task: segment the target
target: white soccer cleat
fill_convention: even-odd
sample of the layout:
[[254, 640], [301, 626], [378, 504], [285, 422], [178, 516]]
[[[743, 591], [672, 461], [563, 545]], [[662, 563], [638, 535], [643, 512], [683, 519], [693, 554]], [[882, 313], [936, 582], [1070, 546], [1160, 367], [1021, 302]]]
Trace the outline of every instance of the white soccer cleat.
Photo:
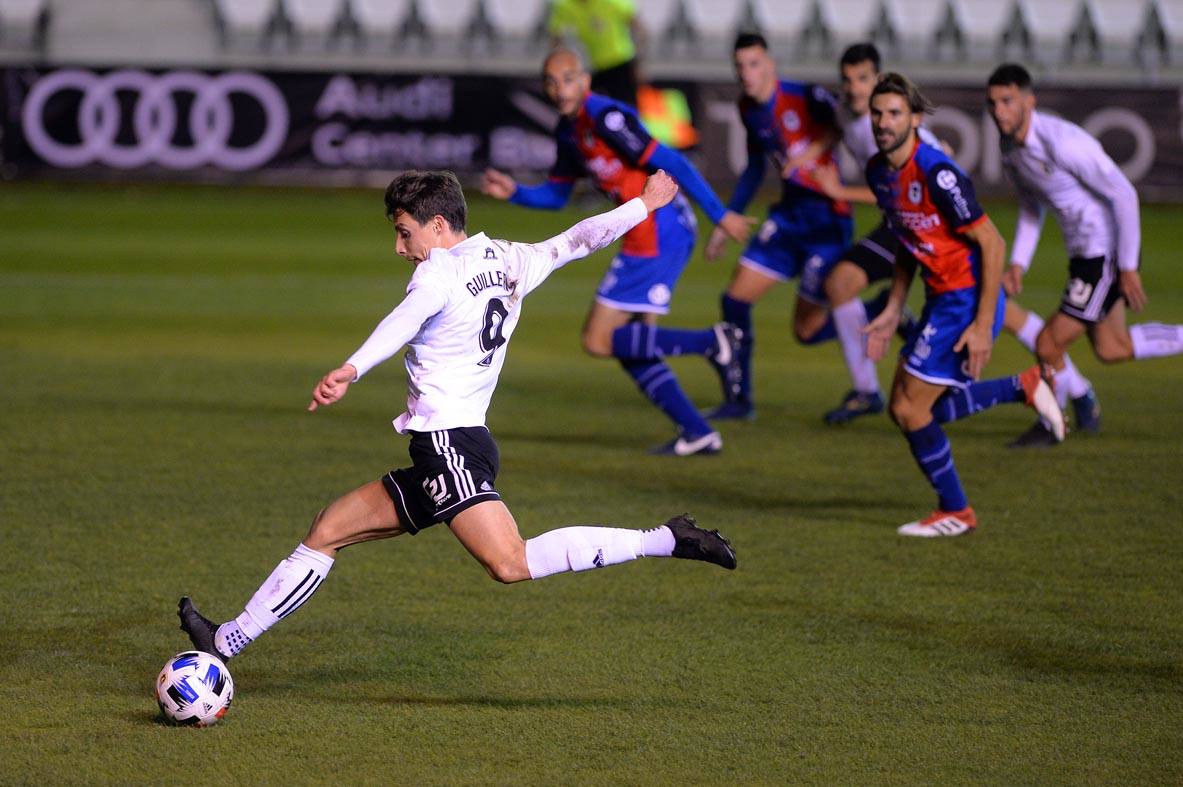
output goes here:
[[960, 511], [950, 512], [938, 510], [923, 519], [905, 524], [897, 529], [897, 533], [904, 536], [929, 538], [936, 537], [953, 537], [973, 532], [977, 526], [976, 515], [972, 508], [968, 507]]
[[1066, 433], [1066, 426], [1063, 412], [1060, 408], [1054, 393], [1054, 375], [1049, 366], [1046, 370], [1037, 364], [1018, 375], [1025, 394], [1027, 404], [1036, 411], [1057, 442], [1064, 441]]
[[650, 453], [656, 455], [679, 456], [706, 455], [719, 453], [722, 449], [723, 444], [721, 435], [715, 430], [695, 439], [687, 439], [681, 435], [666, 443], [651, 449]]

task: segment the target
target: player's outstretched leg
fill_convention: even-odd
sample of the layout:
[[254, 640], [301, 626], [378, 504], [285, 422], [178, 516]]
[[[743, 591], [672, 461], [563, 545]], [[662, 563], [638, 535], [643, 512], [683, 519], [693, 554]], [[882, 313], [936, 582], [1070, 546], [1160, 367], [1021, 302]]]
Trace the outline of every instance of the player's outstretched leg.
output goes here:
[[[596, 526], [574, 526], [555, 529], [529, 539], [525, 543], [525, 557], [530, 579], [538, 579], [558, 573], [584, 571], [630, 561], [642, 557], [670, 557], [708, 562], [733, 570], [737, 564], [735, 553], [728, 540], [715, 531], [709, 531], [699, 528], [692, 517], [684, 514], [672, 518], [662, 525], [646, 531]], [[453, 527], [463, 541], [465, 536]]]
[[1044, 422], [1048, 424], [1048, 432], [1056, 442], [1063, 441], [1065, 433], [1064, 417], [1054, 394], [1055, 380], [1050, 367], [1035, 365], [1019, 374], [1008, 377], [974, 382], [962, 388], [949, 388], [937, 399], [932, 409], [933, 418], [939, 423], [948, 423], [992, 408], [1000, 404], [1015, 403], [1024, 403], [1033, 408]]

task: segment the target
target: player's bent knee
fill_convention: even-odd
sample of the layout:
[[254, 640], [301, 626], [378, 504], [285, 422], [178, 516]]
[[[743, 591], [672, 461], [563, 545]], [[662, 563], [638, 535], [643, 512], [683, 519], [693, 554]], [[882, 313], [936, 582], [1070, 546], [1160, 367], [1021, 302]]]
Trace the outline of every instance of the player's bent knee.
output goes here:
[[1094, 347], [1094, 352], [1096, 356], [1102, 363], [1109, 364], [1121, 363], [1133, 359], [1133, 350], [1132, 343], [1125, 343], [1110, 340], [1112, 341], [1098, 342]]
[[612, 357], [612, 349], [610, 337], [606, 338], [594, 333], [586, 333], [581, 337], [583, 350], [589, 355], [596, 358], [608, 358]]

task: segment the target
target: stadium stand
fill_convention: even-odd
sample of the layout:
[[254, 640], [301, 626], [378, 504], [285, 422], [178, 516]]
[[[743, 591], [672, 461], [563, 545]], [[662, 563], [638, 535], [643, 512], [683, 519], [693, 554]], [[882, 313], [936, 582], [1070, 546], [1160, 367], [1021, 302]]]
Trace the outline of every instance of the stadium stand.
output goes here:
[[471, 33], [475, 24], [482, 14], [480, 0], [416, 0], [415, 8], [416, 16], [424, 25], [423, 47], [436, 54], [459, 56], [467, 51], [471, 51]]
[[389, 51], [395, 44], [396, 40], [400, 38], [412, 9], [412, 0], [349, 0], [347, 8], [356, 40], [362, 50]]
[[1054, 65], [1072, 61], [1082, 37], [1082, 27], [1087, 21], [1087, 15], [1081, 0], [1018, 0], [1017, 6], [1022, 27], [1026, 35], [1028, 60], [1037, 64]]
[[293, 47], [307, 50], [327, 47], [345, 17], [345, 0], [281, 0], [282, 13], [288, 24]]
[[706, 58], [726, 58], [730, 52], [736, 32], [744, 18], [748, 8], [746, 0], [683, 0], [686, 21], [689, 25], [697, 45], [698, 56]]
[[[1157, 83], [1178, 81], [1183, 67], [1183, 0], [643, 0], [636, 5], [644, 37], [641, 66], [647, 79], [731, 79], [730, 44], [736, 30], [759, 30], [769, 39], [775, 55], [803, 78], [831, 78], [834, 57], [847, 43], [868, 38], [881, 45], [889, 61], [923, 82], [959, 80], [1005, 59], [1020, 59], [1032, 66], [1041, 82], [1079, 82], [1148, 79]], [[121, 0], [0, 0], [0, 62], [26, 62], [30, 58], [118, 65], [346, 68], [452, 73], [481, 69], [504, 74], [533, 74], [549, 39], [545, 31], [548, 0]]]
[[951, 36], [951, 18], [948, 0], [884, 0], [883, 7], [884, 19], [892, 45], [891, 51], [893, 60], [901, 61], [915, 58], [938, 60], [946, 60], [951, 55], [942, 49], [943, 42]]
[[223, 45], [229, 48], [265, 48], [269, 43], [269, 38], [279, 13], [278, 0], [213, 0], [221, 35]]
[[830, 54], [835, 56], [851, 43], [873, 39], [881, 28], [882, 12], [879, 0], [818, 0], [818, 8], [820, 21], [826, 31]]
[[486, 18], [492, 30], [499, 51], [508, 51], [541, 54], [546, 39], [545, 26], [547, 11], [547, 0], [485, 0], [483, 5]]
[[37, 49], [43, 44], [45, 28], [48, 19], [48, 0], [0, 0], [0, 41], [4, 46], [19, 49]]
[[1183, 65], [1183, 0], [1152, 0], [1150, 4], [1156, 26], [1155, 32], [1165, 50], [1163, 54], [1170, 65]]
[[798, 60], [809, 55], [809, 32], [816, 29], [818, 23], [815, 4], [812, 0], [751, 0], [752, 17], [756, 27], [761, 30], [774, 50], [783, 51], [788, 50], [790, 60]]

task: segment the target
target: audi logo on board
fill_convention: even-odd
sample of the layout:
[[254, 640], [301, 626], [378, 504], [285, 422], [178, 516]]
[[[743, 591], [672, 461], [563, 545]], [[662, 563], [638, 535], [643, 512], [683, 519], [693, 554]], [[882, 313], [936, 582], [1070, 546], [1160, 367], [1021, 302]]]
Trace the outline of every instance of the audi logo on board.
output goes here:
[[[285, 98], [272, 82], [259, 74], [241, 71], [212, 75], [191, 71], [176, 71], [154, 74], [138, 70], [120, 70], [101, 75], [87, 70], [69, 69], [48, 73], [35, 82], [26, 99], [21, 112], [23, 133], [31, 149], [47, 163], [62, 168], [78, 168], [98, 163], [123, 170], [153, 165], [176, 170], [188, 170], [208, 165], [235, 172], [263, 166], [277, 153], [289, 135], [289, 112]], [[56, 139], [46, 128], [46, 107], [57, 95], [72, 92], [82, 97], [77, 106], [77, 141]], [[233, 95], [255, 103], [264, 120], [256, 139], [238, 142]], [[119, 94], [135, 96], [133, 103], [120, 102]], [[187, 124], [188, 136], [176, 134], [181, 123]], [[177, 100], [185, 93], [193, 98], [188, 103]]]

